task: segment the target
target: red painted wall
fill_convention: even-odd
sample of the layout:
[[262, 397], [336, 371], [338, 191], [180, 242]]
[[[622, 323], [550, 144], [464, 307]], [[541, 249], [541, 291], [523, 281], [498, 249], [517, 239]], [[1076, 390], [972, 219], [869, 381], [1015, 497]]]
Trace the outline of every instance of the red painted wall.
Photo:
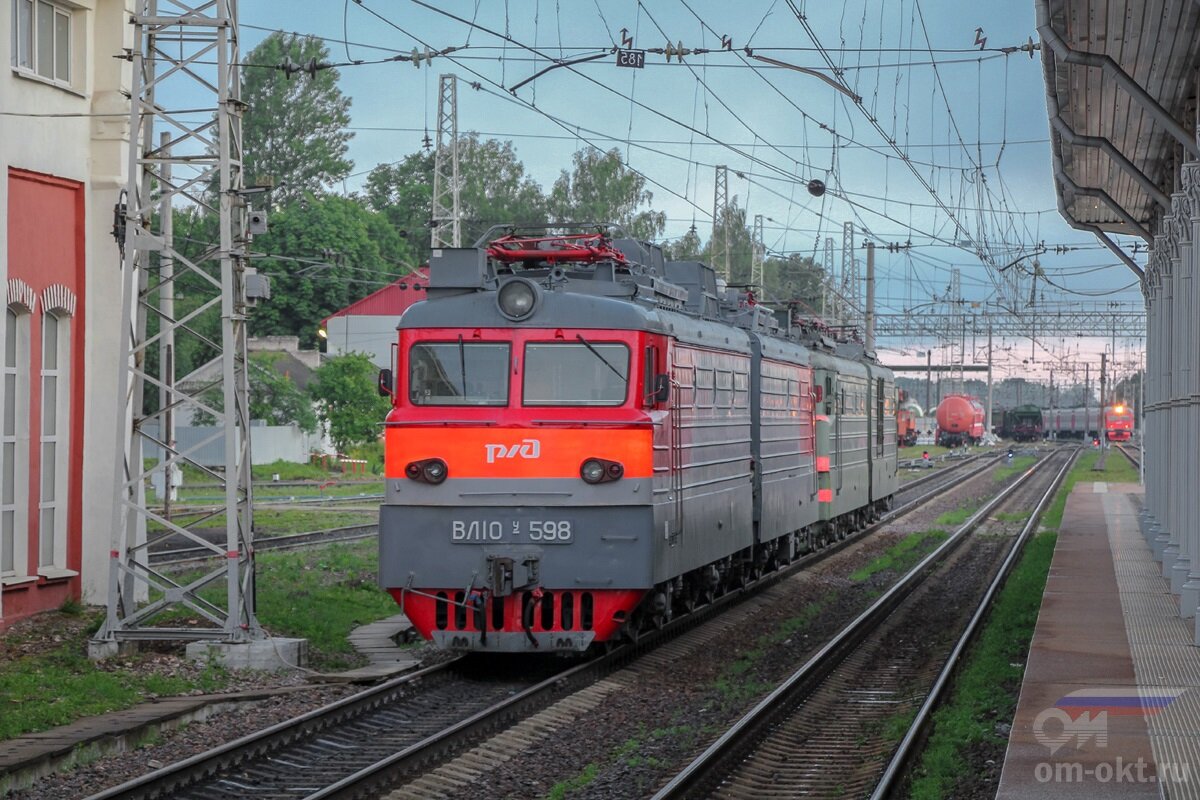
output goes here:
[[[66, 567], [76, 571], [81, 571], [82, 543], [81, 537], [83, 444], [85, 296], [86, 277], [84, 184], [54, 176], [10, 168], [7, 177], [8, 200], [7, 233], [8, 277], [21, 279], [39, 294], [39, 304], [30, 322], [30, 448], [28, 558], [27, 574], [36, 576], [38, 564], [41, 404], [41, 291], [52, 284], [63, 284], [76, 295], [76, 310], [70, 321], [70, 417], [68, 466]], [[45, 581], [4, 589], [2, 625], [32, 613], [57, 607], [68, 597], [80, 597], [80, 579], [76, 577], [69, 580]]]

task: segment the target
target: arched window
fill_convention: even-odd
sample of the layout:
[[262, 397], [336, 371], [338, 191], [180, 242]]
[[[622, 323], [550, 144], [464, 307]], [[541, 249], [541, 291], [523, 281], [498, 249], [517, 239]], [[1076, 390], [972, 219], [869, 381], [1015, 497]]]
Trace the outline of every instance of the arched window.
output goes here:
[[9, 304], [6, 308], [3, 369], [2, 423], [0, 427], [0, 577], [24, 576], [27, 571], [28, 521], [29, 425], [29, 346], [30, 312], [20, 304]]
[[39, 568], [64, 568], [66, 560], [66, 506], [69, 445], [69, 403], [70, 317], [59, 310], [45, 312], [42, 318], [41, 427], [39, 482]]

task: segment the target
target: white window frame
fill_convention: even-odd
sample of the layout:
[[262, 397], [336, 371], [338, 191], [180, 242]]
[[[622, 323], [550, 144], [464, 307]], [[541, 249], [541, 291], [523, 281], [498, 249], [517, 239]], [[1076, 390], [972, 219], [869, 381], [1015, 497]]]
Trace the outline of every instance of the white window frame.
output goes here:
[[[5, 585], [32, 580], [27, 576], [29, 531], [29, 466], [30, 440], [29, 436], [30, 364], [30, 328], [33, 315], [25, 306], [14, 303], [6, 306], [7, 313], [14, 314], [16, 319], [14, 343], [15, 363], [9, 363], [6, 341], [2, 361], [4, 384], [11, 380], [15, 383], [13, 415], [14, 425], [10, 431], [4, 423], [10, 410], [4, 408], [0, 421], [0, 458], [6, 445], [12, 445], [13, 458], [9, 475], [0, 475], [0, 512], [12, 512], [13, 525], [11, 533], [0, 528], [0, 539], [11, 536], [12, 565], [8, 567], [0, 559], [0, 579]], [[4, 504], [4, 490], [12, 488], [12, 501]], [[0, 399], [7, 395], [5, 387], [0, 387]], [[6, 544], [0, 540], [0, 549]]]
[[[78, 21], [73, 7], [51, 0], [13, 0], [11, 20], [11, 61], [13, 70], [20, 75], [68, 89], [73, 87], [78, 65], [76, 56], [78, 31]], [[52, 51], [49, 57], [50, 75], [43, 74], [39, 68], [39, 13], [44, 5], [50, 11], [53, 29], [50, 38]], [[65, 22], [65, 44], [59, 41], [58, 26], [60, 21]], [[27, 29], [22, 24], [24, 11], [28, 13]], [[65, 63], [58, 52], [61, 47], [66, 49]], [[65, 68], [65, 75], [60, 74], [60, 67]], [[28, 29], [28, 37], [21, 35]]]
[[[47, 445], [53, 445], [55, 454], [53, 475], [51, 477], [54, 494], [52, 499], [46, 500], [43, 490], [46, 484], [46, 465], [43, 458], [39, 471], [39, 514], [38, 519], [39, 563], [39, 576], [51, 578], [76, 574], [66, 569], [67, 527], [68, 502], [67, 498], [70, 452], [70, 370], [71, 316], [60, 308], [44, 311], [42, 318], [42, 336], [43, 340], [41, 382], [43, 404], [39, 454], [44, 455]], [[47, 368], [45, 341], [47, 322], [52, 317], [56, 322], [55, 367]], [[45, 403], [47, 378], [55, 381], [55, 403], [53, 409], [47, 409]], [[41, 527], [45, 511], [51, 509], [54, 514], [53, 529], [49, 533]], [[54, 415], [54, 434], [47, 435], [47, 411]]]

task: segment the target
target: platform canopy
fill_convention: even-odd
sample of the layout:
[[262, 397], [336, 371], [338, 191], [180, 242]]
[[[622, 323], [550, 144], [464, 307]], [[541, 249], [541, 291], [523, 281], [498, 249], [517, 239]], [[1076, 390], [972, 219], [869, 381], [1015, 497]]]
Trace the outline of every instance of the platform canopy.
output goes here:
[[[1176, 190], [1181, 162], [1200, 158], [1196, 140], [1196, 103], [1197, 69], [1200, 65], [1200, 1], [1181, 0], [1035, 0], [1045, 76], [1055, 182], [1060, 211], [1072, 226], [1095, 233], [1111, 248], [1115, 248], [1107, 233], [1138, 236], [1149, 243], [1161, 216], [1170, 209], [1170, 194]], [[1140, 274], [1140, 269], [1125, 256], [1124, 262]]]

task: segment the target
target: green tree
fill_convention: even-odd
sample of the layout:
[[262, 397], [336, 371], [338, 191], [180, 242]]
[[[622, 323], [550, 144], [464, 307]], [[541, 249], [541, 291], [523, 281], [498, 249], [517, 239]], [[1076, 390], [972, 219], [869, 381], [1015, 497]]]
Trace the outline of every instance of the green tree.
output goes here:
[[328, 62], [329, 52], [322, 39], [276, 32], [269, 35], [244, 58], [251, 65], [243, 69], [243, 100], [248, 106], [242, 125], [246, 185], [261, 183], [269, 179], [276, 183], [271, 198], [276, 205], [285, 205], [310, 193], [318, 193], [349, 175], [354, 163], [346, 157], [348, 140], [354, 135], [348, 131], [350, 101], [338, 88], [338, 71], [333, 69], [320, 70], [311, 76], [303, 73], [290, 75], [274, 67], [289, 63], [303, 66], [311, 61]]
[[434, 159], [433, 153], [416, 152], [393, 164], [380, 164], [368, 174], [365, 189], [365, 198], [370, 208], [384, 215], [397, 234], [405, 238], [414, 263], [426, 263], [429, 259]]
[[377, 369], [366, 354], [351, 353], [326, 360], [315, 372], [310, 392], [319, 405], [319, 417], [328, 425], [329, 435], [340, 452], [347, 452], [352, 446], [373, 442], [380, 436], [381, 427], [390, 408], [390, 399], [377, 395]]
[[[314, 410], [312, 396], [297, 386], [290, 376], [278, 371], [277, 363], [285, 354], [278, 352], [256, 352], [249, 355], [249, 410], [251, 419], [265, 421], [270, 425], [282, 425], [295, 424], [306, 433], [314, 433], [317, 428], [317, 416]], [[224, 410], [224, 394], [219, 384], [204, 393], [203, 398], [207, 404], [219, 411]], [[215, 425], [216, 421], [214, 416], [202, 410], [196, 410], [192, 418], [196, 425]]]
[[676, 240], [665, 244], [664, 249], [667, 260], [678, 261], [690, 261], [703, 260], [705, 248], [694, 225], [683, 236]]
[[250, 363], [249, 381], [250, 387], [249, 409], [251, 419], [265, 420], [270, 425], [295, 424], [306, 433], [314, 433], [317, 428], [317, 417], [311, 397], [307, 392], [299, 388], [290, 376], [280, 371], [278, 364], [285, 354], [278, 352], [257, 352], [249, 355]]
[[563, 170], [553, 186], [549, 199], [550, 216], [557, 222], [617, 222], [635, 239], [656, 240], [665, 229], [665, 213], [641, 208], [650, 204], [654, 195], [646, 189], [646, 178], [625, 166], [617, 149], [602, 152], [594, 148], [588, 148], [575, 152], [573, 159], [573, 168], [570, 172]]
[[541, 224], [547, 221], [546, 202], [540, 186], [528, 175], [511, 142], [492, 139], [481, 140], [476, 134], [459, 138], [459, 173], [462, 184], [460, 192], [460, 208], [463, 218], [461, 231], [463, 244], [468, 247], [493, 225], [506, 223]]
[[[476, 133], [460, 137], [458, 144], [459, 154], [461, 239], [463, 246], [470, 246], [493, 225], [509, 223], [522, 224], [541, 224], [547, 221], [546, 200], [539, 185], [529, 176], [510, 142], [479, 138]], [[435, 163], [434, 154], [413, 153], [396, 163], [378, 165], [368, 176], [366, 188], [366, 200], [371, 208], [384, 214], [396, 229], [406, 234], [415, 255], [423, 261], [428, 259], [432, 213], [433, 178]]]
[[784, 258], [769, 258], [765, 261], [763, 273], [763, 299], [779, 301], [796, 301], [813, 313], [820, 313], [824, 273], [821, 267], [812, 258], [794, 254]]
[[408, 245], [384, 216], [368, 209], [355, 199], [333, 195], [311, 196], [292, 204], [272, 216], [269, 233], [255, 238], [254, 251], [269, 254], [254, 261], [257, 269], [272, 279], [272, 299], [259, 304], [249, 320], [252, 335], [299, 335], [302, 346], [314, 347], [320, 320], [409, 272], [412, 259]]

